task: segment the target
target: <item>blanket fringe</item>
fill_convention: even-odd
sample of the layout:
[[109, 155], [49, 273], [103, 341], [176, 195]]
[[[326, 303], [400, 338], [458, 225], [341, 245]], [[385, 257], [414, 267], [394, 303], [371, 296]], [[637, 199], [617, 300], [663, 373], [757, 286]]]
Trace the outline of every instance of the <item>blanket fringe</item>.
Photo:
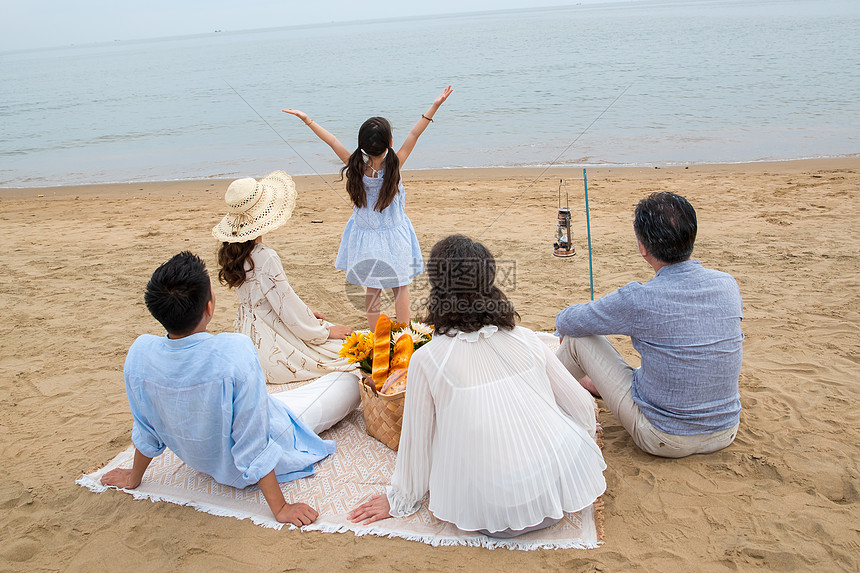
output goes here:
[[[604, 537], [604, 493], [593, 502], [593, 512], [597, 538], [598, 542], [602, 544]], [[604, 447], [604, 431], [600, 421], [600, 414], [609, 410], [598, 406], [595, 413], [596, 419], [596, 433], [595, 440], [602, 453]]]
[[296, 529], [295, 525], [279, 523], [272, 518], [263, 517], [251, 513], [227, 509], [213, 505], [184, 500], [178, 497], [168, 496], [128, 489], [123, 489], [102, 485], [85, 474], [75, 482], [95, 493], [102, 493], [110, 489], [115, 489], [132, 495], [135, 500], [148, 500], [154, 503], [159, 502], [168, 502], [176, 505], [193, 507], [197, 511], [223, 517], [232, 517], [240, 520], [248, 519], [256, 525], [280, 531], [286, 524], [292, 529]]
[[84, 474], [75, 481], [76, 484], [86, 488], [95, 493], [102, 493], [110, 488], [101, 484], [93, 479], [89, 475]]
[[603, 542], [591, 543], [575, 540], [563, 541], [559, 540], [541, 543], [540, 542], [497, 539], [478, 534], [472, 537], [444, 537], [432, 534], [422, 534], [393, 531], [385, 528], [372, 526], [351, 526], [340, 524], [312, 524], [300, 528], [305, 531], [318, 531], [326, 533], [342, 533], [351, 532], [357, 537], [372, 535], [421, 542], [435, 547], [444, 546], [458, 546], [481, 547], [488, 549], [506, 548], [510, 550], [523, 550], [527, 551], [543, 549], [594, 549], [600, 546]]

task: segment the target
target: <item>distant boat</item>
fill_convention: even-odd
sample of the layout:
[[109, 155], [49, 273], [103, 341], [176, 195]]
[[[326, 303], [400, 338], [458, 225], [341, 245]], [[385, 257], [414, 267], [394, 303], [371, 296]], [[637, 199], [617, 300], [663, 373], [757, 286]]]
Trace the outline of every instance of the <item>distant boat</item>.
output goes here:
[[219, 29], [214, 30], [215, 33], [219, 33], [222, 31]]

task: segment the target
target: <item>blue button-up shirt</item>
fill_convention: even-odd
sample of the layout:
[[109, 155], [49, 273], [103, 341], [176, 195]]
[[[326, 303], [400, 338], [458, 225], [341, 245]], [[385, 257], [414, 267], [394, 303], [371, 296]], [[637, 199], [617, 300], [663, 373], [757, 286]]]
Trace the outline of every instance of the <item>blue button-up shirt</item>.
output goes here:
[[689, 260], [663, 267], [646, 283], [632, 282], [599, 300], [566, 308], [556, 316], [556, 327], [560, 334], [576, 337], [613, 334], [630, 336], [634, 348], [641, 355], [641, 366], [633, 372], [632, 397], [652, 425], [663, 432], [678, 435], [702, 434], [727, 429], [738, 423], [741, 408], [738, 385], [742, 356], [742, 301], [736, 281], [727, 273], [704, 268], [699, 261]]
[[270, 397], [266, 391], [265, 379], [253, 343], [246, 335], [228, 333], [213, 335], [203, 332], [179, 339], [146, 335], [140, 336], [130, 348], [124, 367], [126, 388], [133, 419], [132, 441], [140, 452], [149, 457], [158, 456], [167, 446], [192, 468], [210, 475], [220, 483], [239, 488], [254, 484], [274, 469], [280, 483], [314, 474], [313, 464], [335, 451], [335, 443], [321, 439], [295, 417], [284, 404]]

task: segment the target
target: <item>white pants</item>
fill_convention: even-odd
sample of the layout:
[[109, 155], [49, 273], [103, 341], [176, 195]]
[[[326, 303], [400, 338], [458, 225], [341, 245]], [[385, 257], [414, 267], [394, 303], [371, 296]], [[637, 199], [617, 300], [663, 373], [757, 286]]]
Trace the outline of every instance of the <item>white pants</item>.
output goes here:
[[319, 434], [341, 420], [353, 411], [360, 404], [359, 379], [355, 374], [347, 372], [332, 372], [302, 387], [272, 394], [272, 397], [284, 403], [292, 413], [311, 429], [314, 433]]

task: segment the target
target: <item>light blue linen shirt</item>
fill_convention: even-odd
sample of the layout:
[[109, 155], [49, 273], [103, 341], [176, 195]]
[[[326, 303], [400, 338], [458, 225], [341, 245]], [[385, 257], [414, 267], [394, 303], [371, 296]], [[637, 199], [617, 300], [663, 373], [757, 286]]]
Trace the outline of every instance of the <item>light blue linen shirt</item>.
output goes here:
[[704, 268], [699, 261], [690, 260], [661, 267], [655, 277], [645, 283], [632, 282], [596, 301], [570, 306], [556, 316], [557, 333], [575, 337], [614, 334], [630, 336], [632, 344], [641, 357], [641, 366], [633, 372], [632, 397], [645, 416], [658, 430], [675, 435], [689, 435], [709, 433], [727, 429], [738, 423], [741, 409], [738, 384], [742, 358], [742, 300], [736, 281], [728, 273]]
[[293, 415], [285, 405], [267, 395], [265, 380], [252, 340], [245, 335], [230, 333], [214, 335], [205, 332], [178, 339], [143, 334], [131, 346], [124, 367], [126, 389], [133, 418], [132, 441], [140, 452], [149, 457], [159, 456], [167, 446], [189, 466], [212, 477], [220, 483], [238, 488], [253, 485], [274, 469], [280, 483], [314, 474], [313, 464], [335, 451], [335, 443], [321, 439]]

